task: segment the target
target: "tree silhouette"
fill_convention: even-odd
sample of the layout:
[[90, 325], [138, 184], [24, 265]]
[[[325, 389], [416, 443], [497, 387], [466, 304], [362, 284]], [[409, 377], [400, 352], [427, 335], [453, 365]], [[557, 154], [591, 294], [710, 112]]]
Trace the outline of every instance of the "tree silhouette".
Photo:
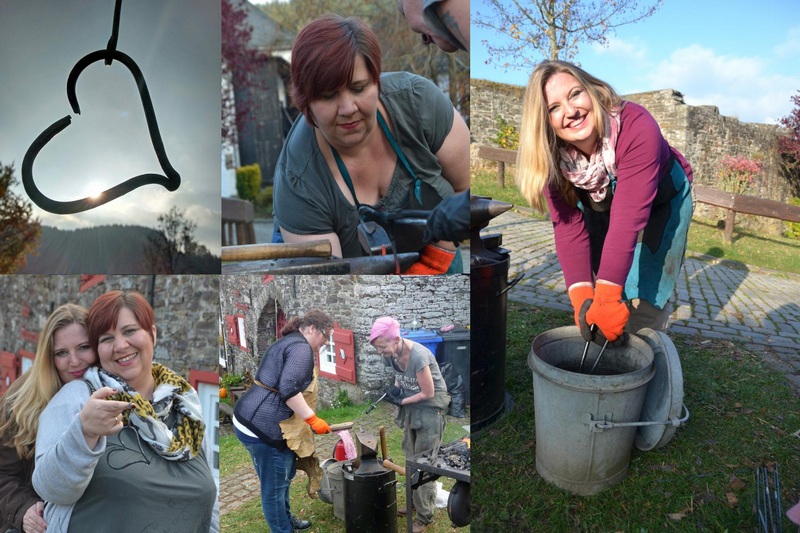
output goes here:
[[12, 274], [26, 265], [25, 254], [35, 250], [41, 234], [41, 225], [39, 219], [33, 217], [31, 204], [25, 201], [11, 190], [16, 182], [13, 165], [4, 165], [0, 162], [0, 274]]
[[148, 242], [145, 248], [145, 262], [149, 271], [162, 274], [178, 274], [187, 273], [188, 259], [195, 255], [204, 255], [208, 253], [204, 246], [198, 245], [194, 239], [194, 231], [197, 227], [196, 223], [186, 218], [184, 211], [174, 206], [168, 212], [158, 217], [158, 233], [148, 237]]
[[497, 41], [481, 41], [489, 53], [489, 62], [502, 62], [501, 66], [514, 69], [523, 68], [528, 69], [540, 62], [542, 58], [552, 60], [574, 60], [581, 42], [606, 44], [609, 30], [647, 18], [655, 12], [663, 0], [657, 0], [655, 5], [640, 7], [636, 0], [595, 1], [588, 0], [483, 0], [490, 10], [489, 14], [478, 11], [472, 19], [472, 24], [494, 30], [502, 37]]

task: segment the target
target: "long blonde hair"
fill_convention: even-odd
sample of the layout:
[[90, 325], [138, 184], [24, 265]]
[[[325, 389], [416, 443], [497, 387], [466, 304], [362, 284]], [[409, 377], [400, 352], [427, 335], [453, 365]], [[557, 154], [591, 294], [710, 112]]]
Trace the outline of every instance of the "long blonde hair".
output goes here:
[[580, 68], [570, 63], [562, 61], [546, 61], [539, 64], [532, 73], [524, 96], [517, 165], [517, 182], [521, 192], [531, 206], [542, 212], [547, 208], [544, 194], [545, 188], [553, 185], [574, 206], [577, 198], [570, 184], [562, 178], [558, 163], [558, 149], [565, 144], [558, 138], [550, 125], [544, 87], [553, 75], [566, 72], [576, 78], [587, 92], [595, 109], [594, 126], [600, 138], [604, 135], [605, 117], [621, 104], [621, 98], [609, 84], [589, 74]]
[[60, 306], [49, 316], [39, 337], [35, 359], [31, 368], [12, 384], [0, 400], [0, 441], [6, 445], [15, 447], [18, 456], [22, 459], [33, 459], [39, 417], [47, 404], [63, 385], [59, 377], [54, 361], [54, 335], [57, 330], [75, 323], [86, 326], [88, 311], [84, 307], [73, 304], [65, 304]]

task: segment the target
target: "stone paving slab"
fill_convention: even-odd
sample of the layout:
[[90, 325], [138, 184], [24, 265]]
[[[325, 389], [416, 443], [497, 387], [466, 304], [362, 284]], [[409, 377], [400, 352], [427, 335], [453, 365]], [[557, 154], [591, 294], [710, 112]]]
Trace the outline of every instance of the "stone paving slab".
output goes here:
[[[670, 321], [670, 330], [682, 334], [738, 341], [784, 373], [796, 389], [800, 391], [800, 276], [763, 270], [699, 256], [688, 256], [676, 289], [675, 310]], [[502, 247], [510, 250], [509, 281], [522, 272], [525, 277], [508, 293], [510, 299], [518, 302], [569, 311], [571, 307], [560, 266], [555, 251], [552, 223], [547, 220], [536, 220], [514, 209], [494, 218], [482, 234], [502, 233]]]

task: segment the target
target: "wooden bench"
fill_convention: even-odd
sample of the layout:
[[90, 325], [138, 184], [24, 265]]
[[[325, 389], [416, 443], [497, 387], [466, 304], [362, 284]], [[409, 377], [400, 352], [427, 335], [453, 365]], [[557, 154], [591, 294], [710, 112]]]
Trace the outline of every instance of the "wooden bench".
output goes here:
[[254, 209], [251, 202], [234, 198], [222, 198], [222, 246], [240, 245], [247, 244], [256, 244], [254, 225]]
[[220, 423], [224, 423], [226, 419], [231, 422], [233, 415], [233, 408], [229, 405], [227, 403], [219, 402], [218, 406], [220, 417], [219, 416]]
[[[731, 193], [695, 184], [694, 189], [698, 202], [726, 209], [727, 213], [723, 239], [725, 243], [731, 243], [735, 221], [735, 214], [740, 213], [778, 219], [789, 222], [800, 222], [800, 206], [795, 206], [778, 201]], [[505, 171], [505, 164], [516, 164], [517, 156], [517, 151], [482, 145], [478, 147], [478, 158], [498, 162], [498, 183], [500, 187], [504, 187]]]
[[517, 158], [517, 151], [492, 147], [491, 146], [481, 145], [478, 149], [478, 158], [497, 162], [498, 166], [498, 185], [502, 188], [504, 188], [505, 175], [505, 164], [516, 164]]
[[730, 243], [732, 239], [736, 213], [748, 214], [778, 219], [790, 222], [800, 222], [800, 206], [789, 205], [778, 201], [731, 193], [695, 184], [694, 189], [697, 201], [706, 204], [726, 209], [727, 213], [723, 239], [724, 243]]

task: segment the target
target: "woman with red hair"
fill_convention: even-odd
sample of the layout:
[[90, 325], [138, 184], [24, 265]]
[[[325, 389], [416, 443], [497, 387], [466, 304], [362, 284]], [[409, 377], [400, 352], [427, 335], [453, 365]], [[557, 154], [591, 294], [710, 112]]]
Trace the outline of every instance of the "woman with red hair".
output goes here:
[[[287, 242], [329, 239], [335, 256], [354, 257], [364, 255], [358, 237], [359, 207], [368, 206], [378, 211], [392, 211], [404, 209], [432, 210], [442, 199], [469, 188], [469, 130], [445, 94], [428, 79], [405, 72], [381, 74], [381, 51], [376, 34], [358, 19], [329, 15], [309, 23], [298, 35], [292, 51], [292, 98], [303, 115], [295, 121], [281, 152], [274, 175], [274, 209], [283, 239]], [[453, 243], [439, 241], [423, 246], [420, 259], [406, 274], [436, 274], [459, 270], [459, 256]]]
[[138, 531], [153, 530], [190, 533], [219, 530], [215, 520], [216, 488], [204, 447], [205, 426], [197, 393], [184, 378], [153, 360], [157, 334], [152, 307], [142, 295], [135, 292], [111, 291], [96, 299], [89, 311], [87, 322], [90, 345], [97, 353], [101, 368], [92, 367], [78, 380], [66, 384], [50, 402], [39, 419], [33, 486], [46, 502], [44, 515], [49, 531], [85, 530], [100, 531]]

